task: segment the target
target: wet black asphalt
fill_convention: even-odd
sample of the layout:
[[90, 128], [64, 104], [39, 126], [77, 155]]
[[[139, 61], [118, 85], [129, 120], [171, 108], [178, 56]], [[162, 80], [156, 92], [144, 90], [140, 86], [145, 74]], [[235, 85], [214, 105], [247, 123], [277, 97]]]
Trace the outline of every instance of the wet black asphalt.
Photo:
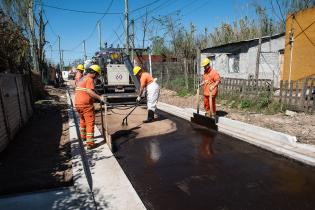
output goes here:
[[168, 134], [143, 138], [128, 138], [128, 134], [113, 137], [113, 142], [119, 146], [115, 152], [115, 156], [145, 205], [148, 209], [163, 210], [170, 209], [174, 210], [199, 209], [229, 210], [240, 209], [244, 210], [249, 209], [277, 209], [281, 210], [298, 209], [315, 209], [315, 168], [304, 165], [294, 161], [261, 149], [242, 141], [188, 122], [160, 111], [160, 116], [170, 119], [176, 123], [177, 131]]

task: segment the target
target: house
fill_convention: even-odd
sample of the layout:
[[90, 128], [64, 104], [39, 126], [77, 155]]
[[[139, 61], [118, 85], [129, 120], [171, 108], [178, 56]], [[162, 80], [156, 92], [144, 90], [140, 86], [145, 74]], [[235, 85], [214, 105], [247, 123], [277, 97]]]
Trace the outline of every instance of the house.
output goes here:
[[[219, 72], [222, 77], [239, 78], [246, 79], [255, 77], [258, 50], [259, 48], [259, 38], [249, 40], [241, 41], [208, 48], [201, 50], [201, 61], [205, 58], [209, 58], [212, 62], [213, 67]], [[274, 81], [275, 86], [279, 86], [280, 76], [280, 69], [282, 65], [283, 60], [283, 56], [285, 41], [285, 33], [275, 35], [263, 37], [261, 39], [261, 47], [259, 63], [259, 79], [270, 79]]]
[[[284, 67], [281, 76], [283, 80], [302, 80], [307, 77], [315, 76], [315, 6], [298, 12], [290, 15], [287, 17], [286, 26], [285, 47], [284, 58]], [[290, 43], [290, 36], [292, 41], [294, 41]]]

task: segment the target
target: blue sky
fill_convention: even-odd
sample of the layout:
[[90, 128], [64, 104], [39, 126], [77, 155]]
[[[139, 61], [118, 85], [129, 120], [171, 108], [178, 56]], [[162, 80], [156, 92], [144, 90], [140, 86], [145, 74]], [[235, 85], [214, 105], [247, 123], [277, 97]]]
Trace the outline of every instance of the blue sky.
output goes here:
[[[43, 0], [45, 13], [49, 23], [46, 28], [46, 39], [50, 42], [46, 46], [46, 55], [55, 62], [59, 62], [57, 35], [61, 36], [61, 48], [64, 49], [64, 59], [66, 64], [73, 61], [74, 59], [83, 57], [83, 49], [82, 41], [86, 39], [86, 48], [88, 57], [91, 57], [99, 48], [98, 33], [96, 25], [97, 21], [104, 15], [100, 14], [88, 14], [61, 10], [49, 7], [50, 6], [58, 7], [68, 9], [88, 11], [103, 13], [107, 10], [111, 13], [120, 13], [118, 14], [109, 14], [104, 16], [101, 21], [102, 41], [115, 46], [124, 42], [124, 29], [122, 26], [124, 7], [124, 0], [54, 0]], [[148, 19], [168, 14], [172, 14], [179, 10], [182, 26], [188, 26], [192, 21], [197, 27], [197, 33], [203, 33], [205, 26], [210, 32], [223, 21], [227, 22], [231, 22], [240, 18], [246, 15], [250, 17], [254, 15], [254, 9], [250, 6], [253, 0], [129, 0], [130, 19], [135, 18], [136, 47], [140, 46], [142, 38], [142, 21], [141, 17], [148, 11]], [[157, 25], [150, 25], [153, 29], [149, 35], [157, 35], [162, 32]], [[150, 45], [150, 41], [146, 41], [145, 46]], [[121, 42], [117, 37], [121, 35]], [[150, 6], [139, 9], [146, 5]]]

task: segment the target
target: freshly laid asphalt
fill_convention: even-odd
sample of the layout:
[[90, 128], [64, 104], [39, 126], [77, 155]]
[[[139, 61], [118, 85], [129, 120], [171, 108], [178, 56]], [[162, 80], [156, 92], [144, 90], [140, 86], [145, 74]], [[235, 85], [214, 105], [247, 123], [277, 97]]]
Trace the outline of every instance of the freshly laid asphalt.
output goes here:
[[[141, 137], [137, 137], [131, 132], [123, 132], [123, 135], [114, 135], [112, 141], [115, 148], [115, 156], [145, 205], [148, 209], [176, 209], [180, 210], [191, 209], [234, 209], [311, 209], [315, 209], [315, 168], [304, 165], [294, 161], [261, 149], [242, 141], [188, 122], [160, 111], [159, 121], [171, 120], [176, 130], [165, 134]], [[147, 125], [143, 124], [139, 126], [143, 129]], [[122, 130], [126, 130], [125, 126]]]

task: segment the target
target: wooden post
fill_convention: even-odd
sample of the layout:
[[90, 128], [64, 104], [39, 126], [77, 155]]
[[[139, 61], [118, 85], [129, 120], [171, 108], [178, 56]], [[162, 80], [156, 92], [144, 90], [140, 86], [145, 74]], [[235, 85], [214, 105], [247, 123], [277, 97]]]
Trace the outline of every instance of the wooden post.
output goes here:
[[187, 60], [188, 59], [184, 58], [184, 70], [185, 82], [185, 86], [188, 91], [189, 86], [188, 88], [188, 65]]
[[305, 106], [304, 108], [305, 102], [306, 92], [307, 88], [307, 84], [308, 80], [306, 79], [304, 79], [303, 83], [303, 87], [300, 99], [300, 103], [301, 109], [302, 109], [304, 110]]
[[299, 89], [299, 81], [296, 81], [296, 85], [295, 96], [294, 105], [297, 106], [298, 106], [299, 92], [300, 92]]
[[161, 89], [163, 86], [163, 71], [161, 71]]
[[285, 81], [284, 86], [284, 103], [287, 103], [287, 98], [288, 90], [288, 86], [289, 82], [287, 81]]
[[283, 80], [281, 80], [280, 83], [280, 89], [279, 98], [279, 102], [282, 103], [282, 99], [283, 87]]
[[289, 92], [290, 90], [289, 95], [289, 99], [288, 104], [291, 105], [292, 105], [291, 101], [292, 103], [292, 99], [293, 85], [293, 81], [291, 81], [293, 80], [289, 81]]
[[[310, 102], [312, 95], [312, 88], [314, 84], [314, 79], [312, 79], [310, 84], [309, 91], [307, 96], [306, 107], [306, 111], [308, 111], [312, 112], [312, 107]], [[313, 100], [314, 102], [314, 97]]]
[[[315, 96], [313, 96], [313, 103], [311, 111], [313, 114], [313, 112], [315, 109]], [[311, 89], [312, 91], [315, 87], [315, 80], [314, 78], [312, 83], [313, 85], [312, 84]]]

